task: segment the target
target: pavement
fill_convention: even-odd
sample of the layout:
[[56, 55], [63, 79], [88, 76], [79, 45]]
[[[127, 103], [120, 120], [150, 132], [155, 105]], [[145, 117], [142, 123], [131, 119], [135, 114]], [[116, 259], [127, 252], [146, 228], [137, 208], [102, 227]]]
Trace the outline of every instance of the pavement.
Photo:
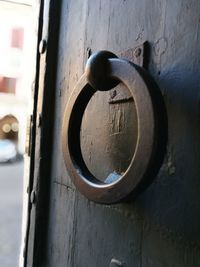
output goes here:
[[21, 237], [22, 210], [22, 203], [23, 181], [23, 160], [14, 163], [0, 164], [0, 267], [17, 267], [18, 265]]

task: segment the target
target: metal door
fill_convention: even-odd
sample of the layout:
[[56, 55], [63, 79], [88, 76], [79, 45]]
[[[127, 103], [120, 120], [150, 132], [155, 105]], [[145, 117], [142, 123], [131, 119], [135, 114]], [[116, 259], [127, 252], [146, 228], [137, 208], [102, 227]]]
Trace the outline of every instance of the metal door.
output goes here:
[[[40, 34], [41, 40], [38, 61], [40, 68], [37, 85], [39, 89], [35, 125], [35, 145], [32, 157], [32, 170], [30, 182], [30, 214], [27, 232], [27, 240], [24, 254], [26, 266], [71, 267], [122, 266], [133, 267], [200, 266], [200, 218], [199, 214], [200, 204], [200, 131], [199, 125], [200, 77], [199, 73], [200, 55], [199, 37], [200, 17], [200, 2], [196, 0], [186, 1], [138, 0], [111, 0], [77, 1], [64, 0], [60, 1], [45, 1], [41, 8], [44, 24]], [[66, 168], [61, 139], [64, 114], [69, 98], [85, 70], [85, 65], [90, 54], [102, 50], [108, 50], [143, 67], [156, 83], [159, 89], [159, 98], [154, 102], [155, 110], [159, 118], [158, 125], [157, 140], [161, 140], [153, 158], [158, 162], [152, 165], [153, 170], [145, 175], [145, 188], [139, 188], [137, 194], [111, 204], [97, 203], [82, 195], [72, 181], [71, 170]], [[80, 136], [81, 150], [88, 169], [101, 180], [110, 175], [123, 175], [130, 163], [135, 150], [138, 123], [134, 100], [130, 98], [130, 93], [124, 85], [120, 85], [109, 91], [96, 93], [91, 99], [84, 113]], [[140, 161], [145, 160], [145, 149]], [[158, 107], [162, 101], [162, 110]], [[75, 135], [73, 141], [78, 142]]]

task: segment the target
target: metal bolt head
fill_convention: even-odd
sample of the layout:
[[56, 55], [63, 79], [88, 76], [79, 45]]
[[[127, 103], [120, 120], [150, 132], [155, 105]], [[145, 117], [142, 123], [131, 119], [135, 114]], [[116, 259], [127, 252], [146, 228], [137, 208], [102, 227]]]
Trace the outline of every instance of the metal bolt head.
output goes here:
[[88, 47], [87, 50], [87, 58], [89, 58], [90, 57], [92, 53], [91, 48]]
[[26, 246], [24, 246], [23, 251], [23, 256], [25, 259], [26, 253]]
[[46, 44], [47, 46], [46, 39], [45, 41], [44, 39], [40, 41], [39, 48], [39, 53], [42, 54], [46, 51]]
[[123, 267], [123, 264], [118, 260], [113, 258], [110, 263], [109, 267]]
[[30, 197], [30, 201], [33, 205], [35, 203], [36, 199], [36, 195], [34, 189], [31, 193]]
[[142, 52], [141, 48], [136, 48], [136, 50], [134, 52], [135, 57], [139, 57], [140, 56]]
[[42, 123], [42, 118], [41, 114], [38, 114], [37, 123], [38, 128], [40, 128]]

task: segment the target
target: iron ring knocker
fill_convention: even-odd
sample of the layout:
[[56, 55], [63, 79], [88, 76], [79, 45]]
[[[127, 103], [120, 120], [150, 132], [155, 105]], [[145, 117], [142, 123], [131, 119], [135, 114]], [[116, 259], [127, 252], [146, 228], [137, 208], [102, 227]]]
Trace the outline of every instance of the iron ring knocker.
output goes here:
[[[90, 72], [90, 66], [82, 76], [76, 85], [68, 102], [65, 110], [62, 129], [62, 146], [65, 163], [68, 171], [73, 182], [79, 191], [89, 199], [99, 203], [105, 203], [109, 204], [118, 202], [137, 189], [144, 177], [153, 157], [156, 135], [156, 128], [155, 113], [149, 89], [147, 73], [144, 74], [142, 68], [135, 65], [128, 60], [111, 57], [114, 54], [107, 52], [99, 52], [103, 54], [107, 53], [106, 66], [99, 72], [101, 80], [101, 72], [106, 72], [105, 84], [108, 80], [113, 82], [104, 90], [112, 89], [117, 83], [122, 82], [129, 90], [133, 97], [135, 103], [138, 123], [138, 130], [137, 141], [135, 151], [129, 167], [119, 179], [109, 184], [100, 181], [91, 174], [86, 165], [82, 156], [80, 142], [80, 134], [82, 118], [88, 103], [96, 91], [89, 83], [88, 79]], [[98, 64], [98, 57], [97, 62], [93, 64]]]

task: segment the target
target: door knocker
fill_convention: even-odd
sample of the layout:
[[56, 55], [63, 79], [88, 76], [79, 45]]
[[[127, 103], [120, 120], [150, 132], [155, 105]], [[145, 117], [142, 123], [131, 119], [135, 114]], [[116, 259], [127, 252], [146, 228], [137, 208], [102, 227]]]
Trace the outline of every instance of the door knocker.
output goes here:
[[[101, 51], [92, 55], [88, 60], [85, 72], [76, 85], [67, 104], [64, 114], [62, 130], [62, 146], [65, 163], [71, 179], [79, 191], [89, 199], [99, 203], [104, 203], [109, 204], [118, 202], [126, 197], [132, 192], [136, 192], [138, 188], [142, 183], [154, 159], [158, 145], [158, 124], [157, 113], [151, 91], [155, 85], [148, 73], [142, 68], [125, 59], [117, 58], [113, 53], [106, 51]], [[90, 172], [85, 163], [81, 151], [80, 138], [81, 124], [84, 112], [90, 100], [97, 90], [105, 91], [109, 90], [116, 86], [120, 82], [124, 84], [129, 90], [134, 100], [136, 108], [138, 127], [138, 132], [135, 150], [130, 165], [123, 175], [116, 180], [110, 183], [100, 181]]]

